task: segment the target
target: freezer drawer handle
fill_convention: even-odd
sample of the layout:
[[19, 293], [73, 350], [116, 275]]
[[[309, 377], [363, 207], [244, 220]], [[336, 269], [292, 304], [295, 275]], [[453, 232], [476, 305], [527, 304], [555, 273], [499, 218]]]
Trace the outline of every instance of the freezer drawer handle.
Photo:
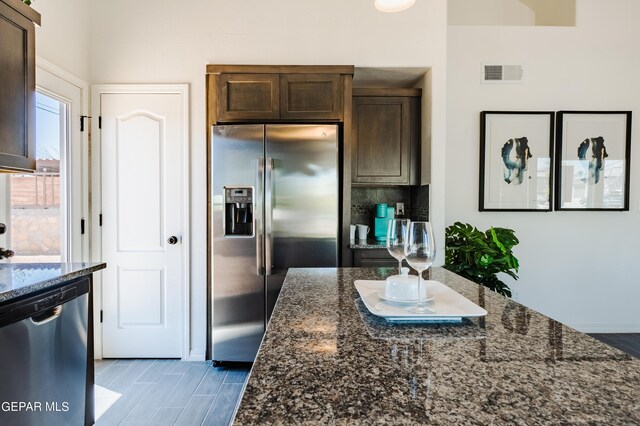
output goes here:
[[45, 311], [45, 313], [35, 315], [30, 318], [33, 324], [38, 326], [43, 325], [57, 318], [61, 315], [62, 311], [62, 306], [60, 305]]

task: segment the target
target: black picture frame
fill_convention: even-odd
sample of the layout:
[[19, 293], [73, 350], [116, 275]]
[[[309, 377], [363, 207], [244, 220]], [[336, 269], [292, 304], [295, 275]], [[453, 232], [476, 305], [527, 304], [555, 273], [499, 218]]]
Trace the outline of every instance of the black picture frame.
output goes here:
[[555, 111], [482, 111], [480, 117], [479, 212], [498, 211], [521, 212], [552, 212], [553, 192], [554, 152], [553, 145]]
[[558, 111], [556, 121], [556, 167], [555, 210], [560, 211], [629, 211], [629, 203], [632, 111]]

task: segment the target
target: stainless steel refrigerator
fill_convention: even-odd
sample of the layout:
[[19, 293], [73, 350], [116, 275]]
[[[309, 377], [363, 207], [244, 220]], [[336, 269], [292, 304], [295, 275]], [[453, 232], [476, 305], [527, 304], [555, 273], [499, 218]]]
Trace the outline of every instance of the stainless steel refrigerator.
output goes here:
[[334, 267], [338, 261], [338, 129], [336, 125], [235, 125], [213, 126], [211, 150], [211, 263], [210, 354], [213, 362], [253, 362], [287, 271], [289, 267]]

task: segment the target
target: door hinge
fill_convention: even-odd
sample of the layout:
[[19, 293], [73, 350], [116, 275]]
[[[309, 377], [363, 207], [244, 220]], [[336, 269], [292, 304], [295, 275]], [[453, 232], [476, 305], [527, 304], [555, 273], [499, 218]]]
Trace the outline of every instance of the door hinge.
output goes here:
[[85, 220], [83, 219], [81, 219], [80, 227], [81, 229], [81, 235], [85, 234]]
[[83, 132], [84, 130], [84, 119], [86, 118], [90, 119], [92, 118], [91, 116], [81, 115], [80, 118], [80, 131]]
[[100, 310], [100, 323], [103, 323], [103, 310]]
[[102, 127], [102, 118], [100, 115], [98, 118], [98, 126], [100, 130]]
[[99, 214], [99, 226], [102, 226], [103, 221], [102, 220], [102, 214]]

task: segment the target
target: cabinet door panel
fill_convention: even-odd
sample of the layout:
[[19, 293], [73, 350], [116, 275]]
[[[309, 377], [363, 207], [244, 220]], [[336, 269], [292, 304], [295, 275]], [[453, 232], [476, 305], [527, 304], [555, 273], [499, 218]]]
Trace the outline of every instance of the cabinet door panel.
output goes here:
[[0, 83], [0, 169], [11, 170], [35, 170], [34, 145], [35, 119], [35, 31], [33, 23], [4, 4], [0, 2], [0, 58], [2, 58], [2, 77]]
[[353, 267], [398, 267], [398, 261], [389, 254], [387, 250], [369, 249], [357, 249], [353, 251]]
[[353, 126], [352, 183], [373, 183], [410, 184], [411, 130], [410, 99], [406, 97], [353, 97]]
[[279, 78], [277, 74], [220, 74], [219, 81], [218, 117], [220, 122], [235, 121], [268, 120], [279, 118]]
[[281, 101], [280, 116], [284, 119], [333, 119], [337, 120], [342, 118], [341, 76], [337, 74], [301, 74], [280, 74]]

